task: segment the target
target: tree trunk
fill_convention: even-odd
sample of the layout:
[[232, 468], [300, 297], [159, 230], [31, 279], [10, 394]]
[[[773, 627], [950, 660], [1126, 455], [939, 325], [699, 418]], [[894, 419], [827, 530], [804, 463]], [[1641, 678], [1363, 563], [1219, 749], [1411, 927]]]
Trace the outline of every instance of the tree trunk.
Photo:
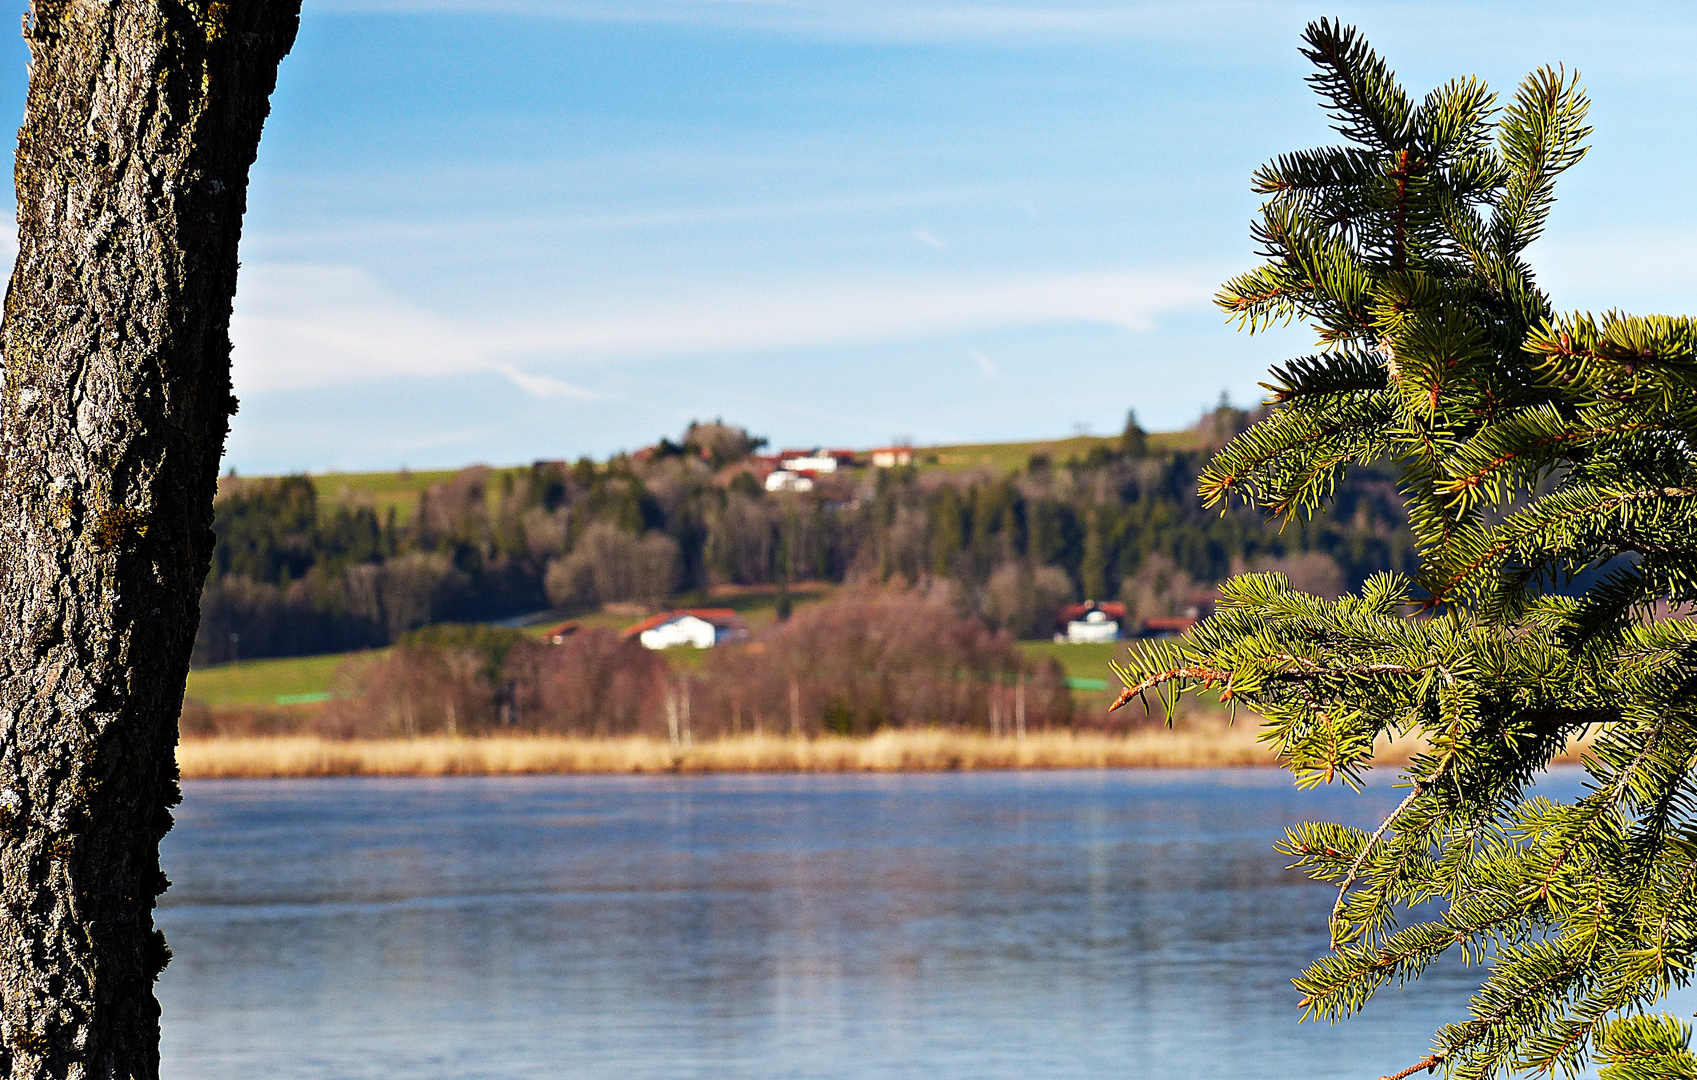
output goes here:
[[232, 399], [228, 330], [247, 180], [280, 61], [296, 35], [299, 0], [37, 0], [24, 28], [34, 60], [17, 159], [19, 250], [0, 328], [4, 383], [0, 396], [0, 1048], [0, 1069], [13, 1077], [154, 1078], [158, 1073], [159, 1010], [151, 987], [171, 955], [151, 919], [156, 896], [167, 887], [157, 850], [179, 796], [173, 748], [202, 585], [210, 563], [212, 503]]

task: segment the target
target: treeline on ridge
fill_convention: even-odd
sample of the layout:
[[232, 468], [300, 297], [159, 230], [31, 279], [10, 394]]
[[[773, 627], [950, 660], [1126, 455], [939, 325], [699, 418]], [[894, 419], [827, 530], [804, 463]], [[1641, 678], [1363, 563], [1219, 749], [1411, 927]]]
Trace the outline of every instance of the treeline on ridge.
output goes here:
[[312, 478], [226, 479], [217, 502], [215, 559], [203, 597], [195, 663], [383, 646], [434, 623], [489, 621], [550, 608], [587, 610], [613, 601], [659, 607], [718, 585], [767, 585], [798, 581], [952, 583], [961, 604], [991, 625], [1019, 637], [1047, 636], [1056, 606], [1077, 599], [1123, 599], [1135, 618], [1180, 613], [1195, 593], [1243, 567], [1283, 569], [1310, 591], [1335, 593], [1378, 571], [1410, 567], [1413, 545], [1392, 481], [1358, 472], [1341, 488], [1331, 514], [1305, 527], [1280, 528], [1251, 513], [1206, 511], [1195, 496], [1196, 474], [1211, 451], [1247, 425], [1251, 415], [1224, 404], [1205, 415], [1185, 449], [1155, 449], [1135, 421], [1081, 458], [1056, 462], [1037, 454], [1011, 474], [907, 466], [822, 473], [812, 491], [766, 491], [754, 456], [764, 441], [720, 422], [692, 424], [680, 439], [604, 462], [539, 462], [521, 469], [467, 468], [421, 493], [410, 517], [347, 498], [326, 509]]

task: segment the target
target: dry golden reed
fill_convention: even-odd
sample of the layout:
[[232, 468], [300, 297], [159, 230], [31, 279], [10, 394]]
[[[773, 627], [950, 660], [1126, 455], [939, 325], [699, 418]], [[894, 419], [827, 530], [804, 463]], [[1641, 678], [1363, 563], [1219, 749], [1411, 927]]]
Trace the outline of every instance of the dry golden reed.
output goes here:
[[[349, 776], [429, 776], [597, 773], [820, 772], [880, 772], [1002, 769], [1185, 768], [1268, 766], [1276, 763], [1266, 747], [1256, 742], [1257, 726], [1242, 723], [1231, 728], [1143, 729], [1125, 735], [1061, 732], [1036, 733], [1023, 738], [938, 730], [890, 730], [868, 737], [799, 738], [769, 735], [734, 736], [681, 747], [653, 738], [491, 737], [343, 741], [314, 737], [227, 737], [185, 740], [177, 752], [182, 774], [187, 779]], [[1385, 765], [1406, 761], [1418, 744], [1410, 739], [1385, 745], [1378, 760]]]

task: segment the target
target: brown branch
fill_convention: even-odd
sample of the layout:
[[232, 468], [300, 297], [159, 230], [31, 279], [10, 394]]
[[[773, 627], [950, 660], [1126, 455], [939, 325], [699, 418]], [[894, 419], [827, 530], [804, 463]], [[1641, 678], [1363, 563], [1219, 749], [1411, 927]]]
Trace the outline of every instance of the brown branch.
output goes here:
[[1428, 1073], [1434, 1072], [1445, 1061], [1445, 1054], [1441, 1051], [1437, 1051], [1415, 1064], [1396, 1073], [1381, 1077], [1380, 1080], [1404, 1080], [1415, 1073], [1423, 1070]]
[[1142, 680], [1136, 685], [1127, 687], [1109, 707], [1108, 712], [1113, 712], [1127, 704], [1130, 700], [1163, 683], [1180, 679], [1194, 679], [1206, 684], [1216, 682], [1229, 682], [1232, 673], [1215, 669], [1197, 666], [1188, 666], [1158, 673]]
[[[1458, 750], [1453, 746], [1430, 776], [1425, 781], [1415, 781], [1409, 795], [1383, 820], [1378, 828], [1367, 841], [1341, 886], [1328, 919], [1328, 930], [1331, 937], [1331, 946], [1335, 951], [1340, 943], [1337, 938], [1337, 920], [1349, 890], [1358, 878], [1368, 857], [1378, 842], [1402, 813], [1422, 794], [1440, 781], [1456, 756]], [[1453, 727], [1451, 733], [1453, 739], [1454, 731]]]
[[1401, 813], [1409, 807], [1416, 798], [1426, 790], [1426, 786], [1417, 782], [1408, 795], [1381, 823], [1377, 830], [1368, 838], [1350, 869], [1338, 893], [1328, 919], [1331, 949], [1336, 950], [1341, 944], [1337, 936], [1337, 920], [1348, 892], [1358, 878], [1367, 859], [1379, 841]]

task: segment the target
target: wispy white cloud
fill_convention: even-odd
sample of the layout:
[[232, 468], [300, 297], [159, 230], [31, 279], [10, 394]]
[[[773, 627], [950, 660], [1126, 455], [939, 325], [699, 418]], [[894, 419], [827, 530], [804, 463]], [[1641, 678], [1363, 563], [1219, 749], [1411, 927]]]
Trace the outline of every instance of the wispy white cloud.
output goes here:
[[489, 365], [491, 369], [502, 374], [522, 390], [534, 397], [543, 398], [557, 397], [581, 399], [593, 399], [602, 396], [549, 376], [527, 373], [510, 363], [500, 362]]
[[[1165, 314], [1205, 309], [1223, 268], [1045, 274], [948, 280], [888, 278], [812, 283], [753, 283], [579, 306], [563, 301], [544, 314], [486, 320], [428, 309], [383, 286], [366, 271], [344, 267], [251, 264], [244, 268], [232, 326], [238, 391], [245, 393], [486, 372], [537, 398], [591, 399], [601, 395], [560, 374], [599, 363], [930, 339], [957, 334], [1064, 323], [1092, 323], [1145, 333]], [[1557, 308], [1621, 306], [1644, 311], [1683, 311], [1697, 308], [1697, 236], [1678, 232], [1659, 235], [1610, 234], [1541, 243], [1528, 254]], [[966, 354], [986, 381], [1001, 378], [999, 366], [980, 350]]]
[[913, 237], [922, 245], [933, 250], [946, 250], [951, 246], [947, 240], [924, 228], [915, 228], [912, 233]]
[[594, 396], [555, 379], [528, 374], [497, 355], [490, 340], [386, 290], [364, 271], [345, 267], [252, 265], [242, 269], [231, 329], [234, 352], [234, 379], [238, 393], [323, 387], [398, 377], [430, 378], [477, 371], [497, 372], [533, 396]]
[[733, 290], [708, 291], [579, 313], [561, 311], [545, 326], [508, 331], [504, 347], [522, 353], [547, 353], [588, 359], [643, 355], [679, 355], [730, 350], [746, 351], [935, 337], [968, 331], [1071, 322], [1093, 322], [1135, 331], [1148, 331], [1163, 312], [1205, 307], [1219, 277], [1218, 272], [1175, 269], [1168, 272], [1107, 272], [1017, 276], [953, 282], [894, 278], [809, 285], [746, 285]]
[[[545, 316], [484, 322], [431, 312], [382, 287], [362, 270], [310, 266], [251, 266], [244, 269], [232, 327], [238, 389], [251, 392], [402, 378], [429, 378], [483, 371], [504, 377], [532, 396], [594, 397], [596, 392], [536, 371], [538, 367], [601, 362], [927, 339], [958, 333], [1066, 323], [1095, 323], [1142, 333], [1163, 314], [1205, 307], [1219, 273], [1189, 269], [1040, 275], [946, 282], [889, 279], [856, 283], [758, 285], [573, 310], [563, 304]], [[996, 369], [989, 358], [975, 353], [974, 360], [987, 376]]]

